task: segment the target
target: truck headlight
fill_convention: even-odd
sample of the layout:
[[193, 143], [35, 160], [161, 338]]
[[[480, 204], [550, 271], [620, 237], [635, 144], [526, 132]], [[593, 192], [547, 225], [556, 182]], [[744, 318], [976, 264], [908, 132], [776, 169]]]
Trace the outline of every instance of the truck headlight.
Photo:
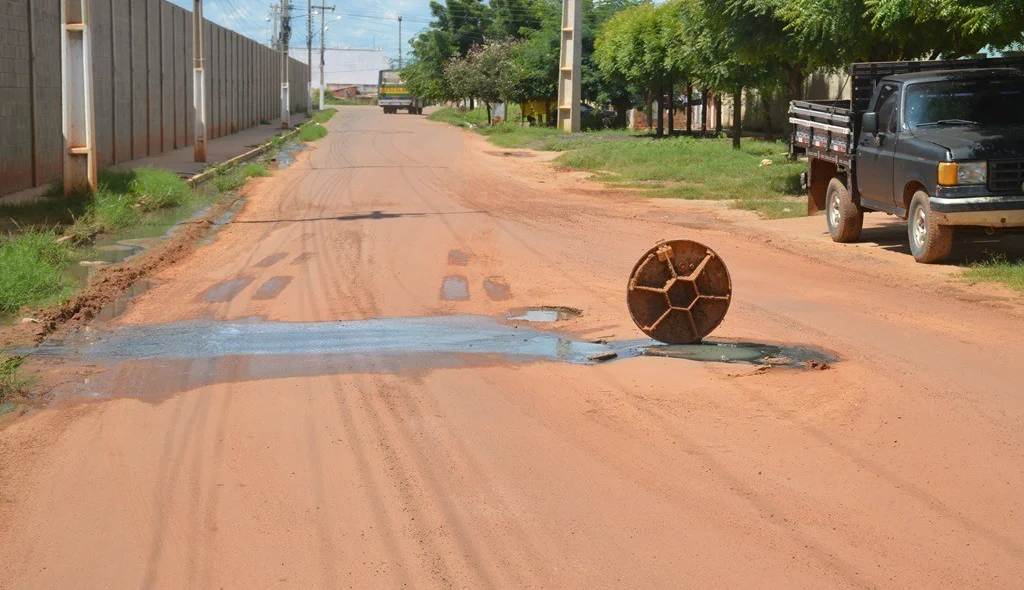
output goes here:
[[961, 185], [984, 185], [987, 181], [987, 164], [984, 160], [975, 162], [943, 162], [938, 164], [938, 181], [940, 185], [948, 186]]

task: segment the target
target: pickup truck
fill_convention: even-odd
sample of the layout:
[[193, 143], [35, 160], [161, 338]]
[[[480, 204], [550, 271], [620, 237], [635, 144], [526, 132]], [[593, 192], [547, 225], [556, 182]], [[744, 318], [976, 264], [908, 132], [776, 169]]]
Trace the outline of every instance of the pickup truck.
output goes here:
[[1024, 227], [1024, 57], [965, 60], [860, 63], [852, 65], [850, 101], [792, 101], [789, 109], [793, 152], [806, 151], [809, 171], [801, 179], [808, 191], [808, 214], [824, 210], [829, 232], [835, 242], [854, 242], [860, 238], [864, 212], [879, 211], [906, 219], [910, 249], [918, 263], [942, 262], [951, 252], [955, 228], [973, 226], [989, 231]]

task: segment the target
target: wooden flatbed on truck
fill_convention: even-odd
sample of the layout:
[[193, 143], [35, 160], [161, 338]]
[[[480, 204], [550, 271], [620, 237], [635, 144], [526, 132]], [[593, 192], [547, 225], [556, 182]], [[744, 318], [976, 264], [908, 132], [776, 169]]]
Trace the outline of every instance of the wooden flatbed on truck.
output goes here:
[[791, 101], [789, 112], [792, 126], [791, 149], [808, 155], [808, 170], [802, 181], [808, 192], [808, 214], [826, 210], [830, 233], [836, 242], [856, 241], [860, 234], [864, 212], [881, 211], [907, 218], [911, 250], [920, 262], [936, 262], [949, 254], [954, 227], [1024, 228], [1024, 56], [990, 59], [861, 63], [851, 67], [851, 99], [847, 101]]

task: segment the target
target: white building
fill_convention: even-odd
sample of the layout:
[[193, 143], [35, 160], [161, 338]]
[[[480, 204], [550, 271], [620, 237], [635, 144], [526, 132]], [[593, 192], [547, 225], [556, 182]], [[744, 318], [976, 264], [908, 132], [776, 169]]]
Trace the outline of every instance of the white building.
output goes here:
[[[325, 85], [331, 90], [355, 86], [360, 94], [375, 93], [378, 82], [378, 75], [381, 70], [391, 69], [391, 59], [380, 49], [328, 49], [324, 53], [324, 69]], [[314, 88], [319, 87], [320, 74], [319, 69], [319, 48], [313, 48], [313, 57], [312, 83]], [[292, 56], [305, 63], [307, 55], [305, 48], [294, 48], [291, 52]]]

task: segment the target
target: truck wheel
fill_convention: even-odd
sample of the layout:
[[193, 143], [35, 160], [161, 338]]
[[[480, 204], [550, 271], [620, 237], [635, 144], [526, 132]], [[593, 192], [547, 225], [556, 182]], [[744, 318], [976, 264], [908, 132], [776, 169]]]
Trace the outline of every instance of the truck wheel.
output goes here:
[[930, 210], [929, 197], [925, 191], [918, 191], [914, 195], [910, 205], [908, 217], [908, 233], [911, 252], [917, 261], [923, 263], [933, 263], [945, 260], [951, 254], [954, 230], [952, 226], [939, 225], [935, 220]]
[[852, 199], [849, 191], [843, 182], [838, 178], [833, 178], [829, 183], [826, 194], [826, 216], [830, 235], [835, 242], [842, 243], [850, 243], [859, 239], [863, 225], [863, 213], [858, 206]]

